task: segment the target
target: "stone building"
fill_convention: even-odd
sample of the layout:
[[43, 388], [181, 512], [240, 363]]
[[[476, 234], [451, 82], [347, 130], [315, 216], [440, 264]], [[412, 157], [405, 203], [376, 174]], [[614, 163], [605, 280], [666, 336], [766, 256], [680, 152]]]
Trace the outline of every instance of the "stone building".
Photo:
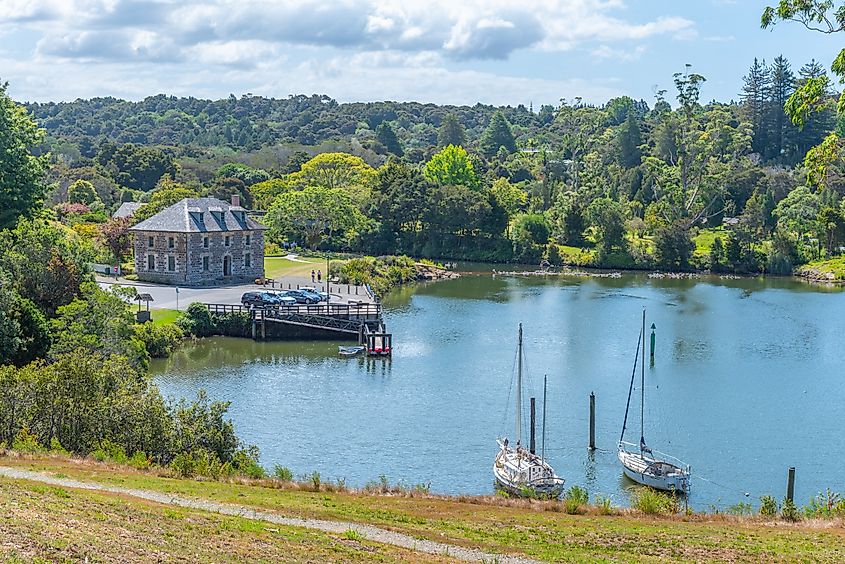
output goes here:
[[139, 280], [184, 286], [245, 282], [251, 282], [264, 276], [264, 232], [267, 228], [248, 216], [245, 209], [239, 205], [238, 196], [233, 196], [231, 204], [215, 198], [193, 198], [185, 199], [130, 228], [134, 238], [135, 270]]

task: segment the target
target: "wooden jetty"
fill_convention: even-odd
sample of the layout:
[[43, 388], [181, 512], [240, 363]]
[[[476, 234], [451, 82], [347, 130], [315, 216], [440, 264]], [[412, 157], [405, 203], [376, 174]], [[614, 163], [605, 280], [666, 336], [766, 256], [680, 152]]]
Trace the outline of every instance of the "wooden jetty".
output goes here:
[[276, 338], [280, 333], [291, 334], [287, 329], [296, 329], [295, 335], [300, 338], [332, 338], [344, 340], [356, 340], [359, 345], [366, 346], [367, 355], [376, 356], [386, 356], [392, 353], [392, 335], [386, 331], [382, 315], [382, 305], [377, 303], [351, 303], [343, 304], [299, 304], [288, 306], [247, 307], [242, 305], [222, 304], [205, 304], [213, 316], [234, 313], [248, 313], [250, 317], [252, 339], [263, 340]]

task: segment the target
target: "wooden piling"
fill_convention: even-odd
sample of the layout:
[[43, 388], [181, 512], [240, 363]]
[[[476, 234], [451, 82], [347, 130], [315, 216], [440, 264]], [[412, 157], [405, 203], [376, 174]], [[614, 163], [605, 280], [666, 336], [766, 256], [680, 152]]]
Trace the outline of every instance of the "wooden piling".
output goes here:
[[589, 402], [589, 450], [593, 451], [596, 449], [595, 442], [595, 396], [594, 392], [591, 392]]
[[795, 467], [790, 467], [788, 470], [788, 476], [787, 493], [786, 497], [791, 501], [794, 501], [794, 494], [795, 472]]
[[531, 454], [536, 454], [536, 444], [535, 439], [536, 433], [535, 402], [535, 398], [531, 396], [530, 401], [530, 438], [529, 449]]

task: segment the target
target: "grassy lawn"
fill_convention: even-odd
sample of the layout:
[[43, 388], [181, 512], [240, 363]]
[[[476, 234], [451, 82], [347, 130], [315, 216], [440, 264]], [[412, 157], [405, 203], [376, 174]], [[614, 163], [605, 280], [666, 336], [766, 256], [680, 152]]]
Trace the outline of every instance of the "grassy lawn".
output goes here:
[[422, 495], [375, 495], [358, 493], [314, 492], [295, 487], [269, 487], [257, 485], [176, 479], [134, 470], [63, 458], [16, 458], [0, 457], [0, 465], [16, 466], [85, 480], [270, 509], [289, 516], [324, 518], [369, 523], [415, 536], [502, 553], [515, 553], [545, 560], [562, 561], [604, 560], [623, 561], [845, 561], [845, 531], [841, 521], [789, 523], [774, 519], [732, 517], [723, 515], [702, 515], [663, 517], [648, 516], [625, 510], [615, 510], [612, 515], [601, 515], [594, 509], [585, 515], [566, 515], [560, 503], [473, 497], [448, 498]]
[[[297, 261], [292, 261], [283, 257], [265, 257], [265, 276], [269, 278], [280, 278], [286, 276], [309, 277], [312, 269], [318, 269], [325, 270], [326, 261], [324, 259], [307, 257], [299, 257]], [[308, 261], [306, 262], [297, 262], [299, 261]]]
[[291, 561], [327, 562], [331, 561], [434, 562], [446, 559], [338, 535], [169, 506], [109, 494], [73, 490], [16, 480], [0, 479], [0, 496], [3, 500], [3, 518], [0, 522], [4, 561], [110, 561], [114, 562], [149, 561], [219, 562], [224, 561], [272, 562]]
[[709, 256], [714, 240], [718, 237], [721, 239], [723, 244], [726, 242], [727, 234], [721, 226], [716, 228], [701, 229], [698, 234], [692, 239], [696, 247], [694, 253], [695, 255], [704, 256]]
[[150, 309], [151, 313], [152, 323], [155, 325], [162, 325], [174, 323], [181, 313], [182, 312], [172, 309]]

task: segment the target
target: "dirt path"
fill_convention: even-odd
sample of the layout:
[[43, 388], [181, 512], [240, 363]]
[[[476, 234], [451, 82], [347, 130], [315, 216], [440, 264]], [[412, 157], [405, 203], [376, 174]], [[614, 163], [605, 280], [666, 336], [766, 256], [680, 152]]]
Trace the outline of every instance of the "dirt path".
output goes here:
[[443, 555], [466, 561], [479, 561], [509, 563], [526, 563], [535, 561], [527, 559], [489, 553], [479, 550], [426, 540], [368, 525], [349, 522], [286, 517], [274, 512], [258, 510], [249, 507], [181, 497], [153, 491], [102, 485], [94, 483], [50, 476], [41, 473], [9, 467], [0, 466], [0, 477], [33, 481], [66, 488], [98, 491], [129, 496], [149, 501], [262, 521], [281, 525], [307, 528], [338, 534], [353, 530], [368, 540], [437, 555]]

